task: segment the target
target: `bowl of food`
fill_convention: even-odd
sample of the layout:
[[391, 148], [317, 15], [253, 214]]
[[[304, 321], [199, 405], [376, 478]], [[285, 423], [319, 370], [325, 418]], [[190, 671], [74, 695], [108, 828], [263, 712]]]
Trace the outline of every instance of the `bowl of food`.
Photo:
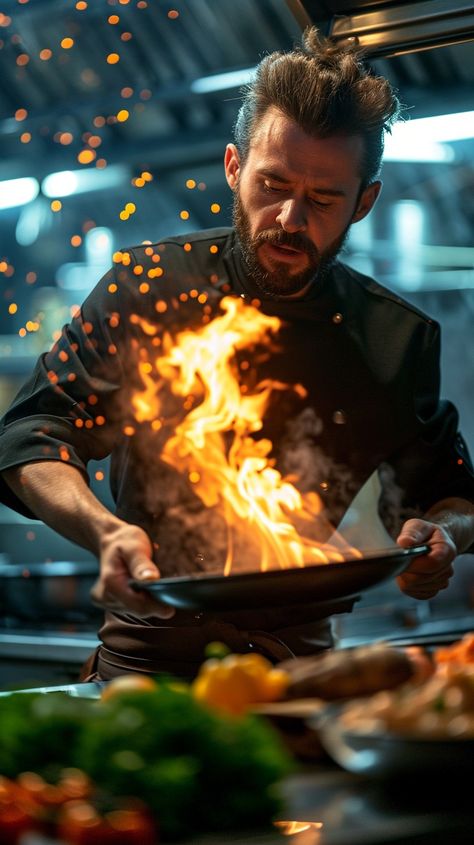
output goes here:
[[314, 717], [322, 744], [333, 759], [348, 771], [366, 774], [390, 776], [422, 774], [429, 777], [439, 776], [440, 772], [457, 778], [474, 774], [474, 665], [448, 664], [438, 666], [436, 672], [425, 682], [417, 684], [409, 683], [393, 690], [384, 690], [369, 697], [330, 705]]

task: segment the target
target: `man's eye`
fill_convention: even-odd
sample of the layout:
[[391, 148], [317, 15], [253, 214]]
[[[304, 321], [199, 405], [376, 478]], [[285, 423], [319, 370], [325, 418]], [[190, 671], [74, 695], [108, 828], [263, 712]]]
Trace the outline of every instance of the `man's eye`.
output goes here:
[[263, 182], [264, 190], [268, 192], [275, 193], [284, 192], [285, 188], [281, 186], [277, 186], [272, 184], [268, 182]]
[[322, 200], [317, 198], [318, 197], [310, 197], [310, 200], [312, 204], [316, 206], [322, 208], [326, 208], [328, 207], [332, 204], [326, 200]]

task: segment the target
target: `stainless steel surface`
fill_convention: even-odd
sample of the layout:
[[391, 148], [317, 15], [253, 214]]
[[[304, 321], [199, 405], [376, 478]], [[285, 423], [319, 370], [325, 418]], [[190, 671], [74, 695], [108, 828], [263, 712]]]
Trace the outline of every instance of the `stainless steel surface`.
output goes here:
[[300, 24], [308, 20], [318, 24], [322, 18], [330, 17], [328, 33], [334, 40], [341, 42], [354, 40], [365, 49], [370, 56], [391, 56], [474, 40], [474, 5], [466, 0], [421, 0], [411, 3], [389, 2], [359, 3], [355, 1], [343, 3], [334, 0], [328, 0], [323, 4], [310, 0], [299, 0], [289, 5]]
[[76, 621], [99, 618], [97, 609], [91, 604], [90, 591], [98, 575], [98, 562], [55, 561], [51, 563], [5, 564], [0, 566], [0, 609], [4, 617], [8, 616], [36, 623], [46, 619], [57, 621], [63, 620]]
[[90, 682], [92, 683], [72, 684], [68, 684], [52, 686], [26, 688], [13, 691], [4, 691], [0, 692], [1, 697], [10, 696], [17, 693], [32, 693], [45, 694], [63, 692], [72, 697], [94, 699], [100, 698], [101, 690], [104, 686], [106, 682]]
[[466, 613], [458, 616], [423, 620], [413, 624], [403, 626], [397, 625], [394, 618], [388, 618], [383, 629], [373, 627], [377, 620], [375, 616], [371, 619], [366, 617], [365, 631], [354, 632], [349, 629], [346, 633], [344, 630], [338, 640], [338, 648], [350, 648], [379, 641], [388, 642], [401, 647], [415, 645], [427, 648], [453, 643], [465, 634], [474, 630], [474, 615]]
[[23, 578], [62, 577], [74, 575], [79, 576], [93, 575], [97, 577], [98, 571], [98, 564], [93, 562], [59, 561], [50, 562], [32, 563], [24, 565], [20, 564], [5, 563], [0, 559], [0, 581], [4, 578]]
[[81, 664], [86, 660], [99, 643], [97, 636], [93, 633], [71, 634], [48, 632], [27, 632], [20, 630], [13, 631], [0, 631], [0, 659], [7, 659], [12, 661], [25, 660], [45, 661], [54, 663], [73, 662]]

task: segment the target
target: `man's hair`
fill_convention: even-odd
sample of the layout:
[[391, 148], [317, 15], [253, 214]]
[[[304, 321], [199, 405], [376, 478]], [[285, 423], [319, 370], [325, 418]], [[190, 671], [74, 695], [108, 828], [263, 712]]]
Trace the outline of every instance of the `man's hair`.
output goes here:
[[320, 36], [316, 27], [311, 27], [304, 32], [301, 45], [290, 52], [274, 52], [264, 58], [258, 66], [254, 80], [244, 89], [244, 98], [234, 128], [235, 142], [243, 163], [247, 157], [253, 137], [263, 116], [270, 107], [275, 107], [297, 123], [308, 135], [319, 138], [337, 135], [343, 136], [360, 135], [364, 141], [364, 156], [361, 166], [362, 188], [376, 179], [380, 170], [384, 144], [384, 131], [388, 131], [400, 112], [400, 103], [388, 80], [383, 77], [373, 75], [363, 62], [360, 49], [351, 45], [340, 45]]

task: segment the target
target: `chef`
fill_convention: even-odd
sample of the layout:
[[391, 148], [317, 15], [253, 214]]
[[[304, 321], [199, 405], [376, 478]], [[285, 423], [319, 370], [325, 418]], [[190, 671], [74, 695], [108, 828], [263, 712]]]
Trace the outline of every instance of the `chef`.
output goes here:
[[[198, 396], [177, 397], [171, 379], [159, 395], [159, 409], [152, 425], [134, 404], [154, 360], [186, 329], [197, 333], [221, 314], [225, 297], [232, 297], [280, 322], [271, 346], [238, 349], [235, 364], [242, 392], [250, 393], [262, 382], [287, 386], [274, 390], [254, 440], [272, 443], [271, 463], [304, 494], [317, 493], [323, 504], [324, 525], [346, 522], [352, 501], [377, 479], [378, 509], [385, 527], [401, 548], [425, 543], [430, 551], [416, 558], [397, 581], [403, 593], [426, 600], [448, 585], [456, 556], [474, 543], [474, 474], [453, 404], [439, 397], [439, 326], [426, 314], [336, 259], [350, 228], [372, 211], [382, 186], [379, 177], [384, 135], [399, 115], [399, 103], [387, 80], [368, 73], [355, 47], [335, 45], [310, 28], [296, 50], [265, 56], [243, 97], [233, 140], [225, 150], [225, 175], [234, 198], [234, 226], [188, 234], [119, 251], [112, 268], [97, 285], [50, 351], [44, 355], [4, 416], [0, 429], [1, 498], [9, 507], [36, 518], [94, 554], [101, 564], [92, 599], [106, 609], [100, 644], [82, 677], [108, 679], [128, 671], [168, 671], [188, 677], [194, 675], [208, 641], [223, 640], [235, 651], [257, 650], [277, 661], [293, 654], [309, 654], [331, 645], [330, 615], [350, 609], [350, 601], [322, 607], [311, 592], [304, 606], [209, 614], [175, 610], [130, 587], [129, 581], [222, 570], [229, 538], [224, 513], [199, 497], [188, 473], [164, 459], [166, 444]], [[87, 463], [111, 455], [111, 486], [116, 505], [114, 514], [99, 502], [88, 486]]]

